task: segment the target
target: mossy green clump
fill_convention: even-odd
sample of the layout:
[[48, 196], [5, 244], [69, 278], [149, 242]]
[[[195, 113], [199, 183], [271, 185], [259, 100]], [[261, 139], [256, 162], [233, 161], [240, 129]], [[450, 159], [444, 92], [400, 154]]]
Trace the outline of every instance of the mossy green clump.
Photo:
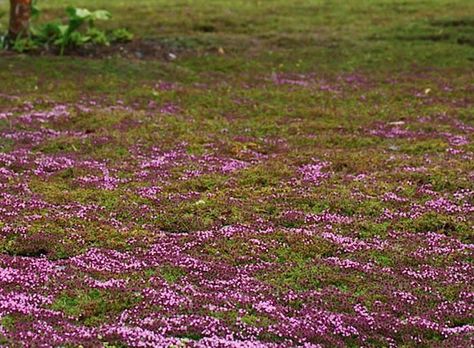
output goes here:
[[182, 277], [186, 275], [186, 273], [182, 268], [171, 265], [164, 265], [166, 266], [162, 266], [159, 270], [159, 273], [168, 283], [173, 284], [179, 281]]
[[139, 301], [141, 297], [129, 294], [125, 295], [121, 292], [95, 289], [78, 289], [72, 292], [65, 292], [57, 297], [51, 306], [52, 309], [60, 311], [67, 315], [75, 318], [87, 326], [98, 326], [105, 323], [124, 310], [132, 307]]

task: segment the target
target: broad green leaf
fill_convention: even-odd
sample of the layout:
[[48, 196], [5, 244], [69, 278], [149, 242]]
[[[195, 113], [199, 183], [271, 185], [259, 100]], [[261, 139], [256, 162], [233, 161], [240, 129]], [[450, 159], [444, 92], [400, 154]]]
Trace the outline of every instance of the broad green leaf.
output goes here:
[[90, 17], [92, 13], [87, 9], [71, 7], [66, 8], [66, 12], [71, 19], [80, 19], [84, 20]]
[[68, 31], [69, 27], [68, 25], [58, 25], [58, 27], [57, 27], [60, 34], [61, 35], [63, 35]]
[[105, 10], [98, 10], [91, 13], [91, 18], [95, 20], [107, 20], [111, 18], [111, 13]]

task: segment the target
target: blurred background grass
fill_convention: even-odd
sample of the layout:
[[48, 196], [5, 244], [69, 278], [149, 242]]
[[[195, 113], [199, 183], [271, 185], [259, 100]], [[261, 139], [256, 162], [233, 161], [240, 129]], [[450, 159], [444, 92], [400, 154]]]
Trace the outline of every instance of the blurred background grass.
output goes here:
[[[107, 73], [118, 78], [149, 79], [169, 74], [194, 81], [202, 78], [202, 74], [224, 74], [229, 78], [277, 71], [302, 72], [315, 71], [334, 72], [363, 70], [375, 73], [425, 68], [472, 69], [474, 65], [474, 1], [470, 0], [302, 0], [268, 0], [264, 1], [244, 0], [149, 0], [133, 1], [79, 0], [75, 1], [55, 0], [40, 0], [39, 5], [43, 12], [40, 21], [64, 18], [64, 9], [69, 5], [94, 9], [106, 9], [113, 13], [112, 21], [99, 24], [107, 28], [127, 27], [134, 33], [137, 40], [151, 41], [170, 51], [186, 51], [186, 54], [178, 54], [173, 62], [114, 59], [99, 60], [89, 59], [86, 64], [80, 57], [0, 56], [0, 78], [12, 80], [2, 67], [20, 67], [25, 74], [48, 74], [53, 77], [77, 80], [76, 71], [82, 76]], [[0, 11], [8, 11], [7, 1], [1, 1]], [[1, 19], [2, 27], [6, 29], [7, 15]]]

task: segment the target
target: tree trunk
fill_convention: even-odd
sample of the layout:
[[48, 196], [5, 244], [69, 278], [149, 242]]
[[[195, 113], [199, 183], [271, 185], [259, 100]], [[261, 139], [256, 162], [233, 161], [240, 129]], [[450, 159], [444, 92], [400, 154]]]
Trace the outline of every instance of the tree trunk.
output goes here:
[[32, 0], [10, 0], [10, 19], [9, 30], [8, 35], [9, 39], [15, 39], [20, 36], [24, 36], [28, 35], [29, 31], [29, 23], [31, 14], [31, 10]]

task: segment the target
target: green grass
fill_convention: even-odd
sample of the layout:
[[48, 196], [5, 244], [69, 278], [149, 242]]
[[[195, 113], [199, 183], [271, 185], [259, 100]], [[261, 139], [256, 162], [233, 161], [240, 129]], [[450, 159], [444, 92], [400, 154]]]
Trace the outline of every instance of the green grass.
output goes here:
[[[205, 77], [214, 79], [226, 73], [226, 81], [244, 80], [256, 72], [289, 71], [317, 71], [325, 74], [337, 71], [368, 70], [375, 73], [426, 65], [451, 68], [473, 65], [474, 57], [472, 39], [474, 28], [473, 19], [474, 5], [469, 1], [436, 0], [432, 1], [321, 1], [282, 0], [264, 1], [236, 1], [216, 0], [184, 1], [144, 0], [133, 4], [122, 1], [76, 1], [73, 5], [91, 8], [107, 8], [115, 16], [106, 26], [127, 26], [140, 37], [153, 39], [170, 50], [181, 49], [192, 52], [181, 55], [172, 64], [156, 62], [128, 62], [116, 59], [83, 63], [83, 59], [17, 56], [2, 58], [1, 79], [9, 81], [7, 86], [13, 93], [19, 84], [23, 92], [50, 94], [69, 99], [77, 96], [76, 84], [81, 84], [81, 91], [100, 91], [113, 95], [126, 82], [144, 81], [173, 76], [182, 81], [194, 82]], [[69, 1], [40, 1], [44, 20], [60, 16]], [[21, 71], [23, 79], [7, 79], [15, 71]], [[143, 89], [135, 85], [129, 94], [143, 94]], [[222, 46], [226, 53], [220, 56], [216, 50]], [[6, 29], [7, 19], [5, 15], [1, 23]]]

